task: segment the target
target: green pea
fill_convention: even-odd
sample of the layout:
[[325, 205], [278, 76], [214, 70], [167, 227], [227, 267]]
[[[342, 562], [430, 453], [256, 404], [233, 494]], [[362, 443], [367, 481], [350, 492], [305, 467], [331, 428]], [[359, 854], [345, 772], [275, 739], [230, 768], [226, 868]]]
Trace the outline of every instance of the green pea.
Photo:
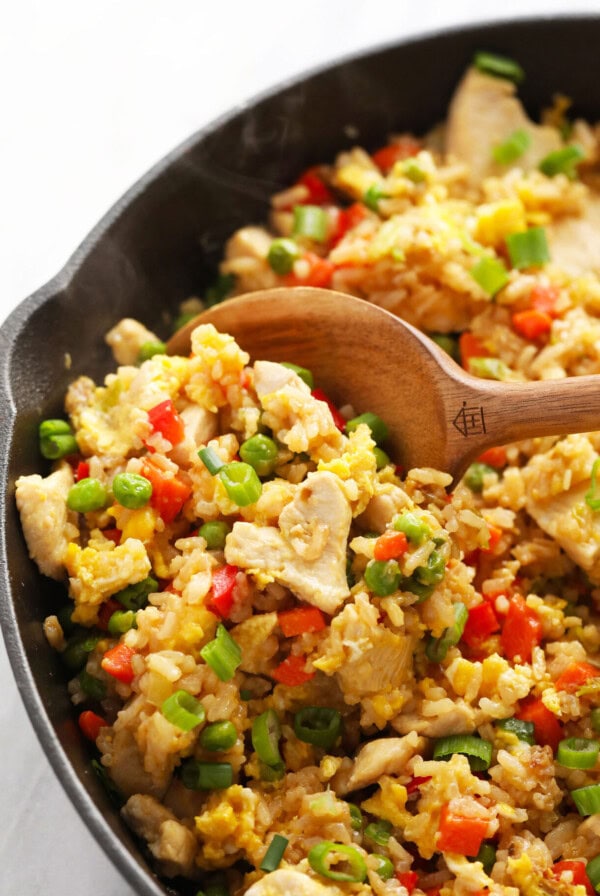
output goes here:
[[415, 571], [415, 575], [418, 581], [424, 585], [436, 585], [444, 579], [446, 564], [444, 557], [437, 550], [433, 550], [429, 556], [426, 565], [418, 567]]
[[422, 544], [426, 538], [430, 536], [431, 532], [426, 523], [422, 520], [413, 512], [408, 511], [395, 517], [392, 523], [394, 529], [403, 533], [407, 536], [408, 540], [417, 545]]
[[92, 651], [100, 639], [100, 635], [91, 635], [86, 631], [79, 631], [69, 639], [65, 648], [61, 654], [61, 659], [70, 671], [77, 672], [86, 664], [88, 654]]
[[370, 429], [373, 440], [379, 445], [388, 437], [389, 431], [387, 426], [382, 419], [372, 412], [366, 412], [354, 418], [353, 418], [346, 423], [345, 430], [348, 435], [357, 428], [361, 424], [366, 424]]
[[78, 446], [72, 429], [67, 421], [59, 419], [48, 419], [41, 422], [38, 429], [40, 453], [47, 459], [56, 459], [78, 452]]
[[267, 256], [267, 260], [272, 270], [279, 275], [285, 275], [290, 273], [296, 260], [300, 257], [301, 252], [297, 244], [292, 240], [288, 238], [276, 238], [271, 244]]
[[135, 584], [127, 586], [114, 594], [113, 597], [127, 609], [136, 611], [144, 607], [148, 601], [148, 594], [158, 591], [158, 581], [149, 575], [147, 578]]
[[388, 857], [383, 855], [375, 854], [374, 857], [377, 863], [376, 872], [382, 880], [386, 881], [391, 879], [394, 874], [394, 865]]
[[131, 610], [115, 610], [112, 614], [108, 622], [108, 630], [111, 634], [116, 635], [122, 634], [133, 628], [137, 628], [136, 617], [135, 611]]
[[483, 490], [484, 478], [488, 473], [496, 473], [493, 467], [481, 462], [474, 462], [468, 468], [464, 476], [464, 483], [474, 492], [479, 493]]
[[367, 565], [364, 574], [365, 582], [370, 590], [377, 596], [386, 596], [391, 594], [399, 588], [402, 577], [398, 564], [396, 560], [381, 561], [375, 560], [371, 560]]
[[239, 454], [243, 461], [251, 466], [259, 476], [264, 477], [269, 476], [275, 468], [278, 454], [278, 449], [274, 440], [263, 434], [256, 434], [242, 444], [239, 450]]
[[204, 523], [199, 530], [199, 535], [206, 540], [208, 550], [222, 550], [225, 545], [226, 537], [232, 529], [227, 522], [214, 520]]
[[113, 494], [118, 503], [124, 507], [130, 509], [139, 509], [147, 504], [152, 494], [152, 484], [146, 477], [133, 473], [119, 473], [113, 478], [112, 488]]
[[378, 446], [373, 449], [375, 455], [376, 461], [376, 468], [378, 471], [391, 464], [391, 460], [387, 453]]
[[70, 489], [67, 496], [67, 505], [69, 509], [77, 512], [84, 513], [90, 512], [102, 509], [107, 504], [107, 492], [105, 487], [98, 479], [90, 477], [86, 477], [73, 485]]

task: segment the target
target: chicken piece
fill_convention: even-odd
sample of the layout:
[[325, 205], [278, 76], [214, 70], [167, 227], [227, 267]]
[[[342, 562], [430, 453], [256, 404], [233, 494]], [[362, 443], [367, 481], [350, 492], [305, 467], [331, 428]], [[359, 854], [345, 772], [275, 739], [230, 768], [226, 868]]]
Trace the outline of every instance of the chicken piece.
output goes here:
[[59, 469], [44, 478], [37, 474], [20, 477], [16, 483], [16, 501], [20, 514], [23, 531], [30, 556], [43, 574], [57, 580], [63, 579], [65, 575], [64, 566], [68, 543], [80, 535], [73, 521], [77, 516], [68, 510], [66, 500], [68, 492], [73, 483], [73, 471], [66, 462]]
[[317, 881], [305, 873], [288, 868], [280, 868], [266, 875], [251, 886], [246, 892], [246, 896], [340, 896], [342, 891], [334, 885], [327, 886]]
[[456, 90], [450, 105], [445, 136], [447, 153], [468, 164], [471, 183], [478, 186], [487, 176], [503, 173], [503, 168], [493, 161], [492, 149], [504, 141], [517, 130], [525, 130], [530, 138], [530, 145], [517, 162], [519, 167], [527, 170], [536, 167], [546, 155], [562, 146], [560, 134], [555, 128], [533, 123], [526, 114], [521, 103], [517, 98], [515, 85], [507, 79], [494, 77], [483, 73], [474, 68], [469, 68]]
[[254, 379], [256, 392], [264, 410], [263, 423], [273, 430], [276, 437], [296, 453], [306, 452], [315, 460], [327, 461], [341, 453], [345, 447], [346, 439], [336, 426], [326, 403], [312, 397], [309, 387], [295, 372], [276, 363], [267, 361], [258, 361], [254, 366]]
[[141, 348], [146, 342], [159, 342], [158, 337], [137, 320], [130, 318], [124, 318], [111, 329], [105, 336], [105, 340], [112, 350], [115, 361], [121, 365], [134, 365], [138, 360]]
[[252, 674], [269, 674], [272, 668], [271, 660], [278, 650], [279, 645], [277, 637], [273, 634], [278, 624], [277, 612], [255, 614], [231, 629], [231, 634], [241, 650], [242, 657], [240, 667], [242, 671]]
[[247, 226], [236, 231], [226, 244], [225, 253], [226, 260], [230, 260], [243, 257], [252, 257], [258, 259], [266, 259], [270, 247], [274, 237], [264, 228], [256, 226]]
[[423, 751], [426, 743], [424, 739], [413, 731], [403, 737], [385, 737], [368, 742], [361, 748], [356, 756], [353, 769], [348, 782], [348, 792], [362, 788], [378, 782], [383, 775], [399, 775], [404, 771], [406, 764], [415, 754]]
[[358, 517], [357, 522], [364, 531], [371, 531], [382, 533], [391, 522], [395, 515], [412, 506], [410, 499], [400, 487], [390, 484], [382, 486], [380, 484], [379, 489], [384, 489], [375, 494], [368, 503], [363, 513]]
[[402, 713], [392, 720], [391, 724], [394, 729], [403, 735], [415, 731], [427, 737], [437, 738], [457, 734], [474, 732], [475, 726], [475, 710], [462, 699], [456, 699], [452, 707], [444, 707], [443, 714], [427, 717], [420, 710], [414, 713]]
[[150, 851], [159, 864], [160, 871], [167, 877], [183, 876], [187, 877], [191, 875], [194, 869], [197, 844], [193, 832], [186, 827], [167, 809], [156, 799], [150, 795], [136, 794], [131, 796], [121, 810], [121, 814], [131, 829], [148, 843]]
[[351, 520], [351, 510], [338, 479], [329, 472], [315, 472], [309, 474], [304, 482], [298, 485], [292, 501], [284, 507], [279, 518], [279, 528], [244, 522], [236, 522], [226, 540], [225, 555], [227, 562], [243, 568], [267, 581], [274, 580], [289, 588], [301, 599], [331, 614], [335, 611], [349, 594], [346, 576], [346, 547]]
[[590, 271], [600, 273], [600, 197], [591, 195], [585, 200], [583, 212], [580, 217], [563, 217], [548, 226], [547, 232], [550, 255], [552, 262], [572, 275], [576, 275]]
[[197, 459], [198, 448], [205, 445], [218, 434], [218, 422], [216, 414], [196, 404], [189, 404], [178, 413], [184, 425], [184, 439], [172, 449], [168, 456], [177, 464], [185, 468], [191, 466]]
[[222, 274], [233, 274], [236, 279], [235, 293], [241, 293], [258, 289], [278, 286], [278, 277], [269, 265], [267, 256], [274, 237], [262, 227], [252, 226], [246, 226], [235, 232], [226, 244], [225, 253], [225, 259], [220, 268]]

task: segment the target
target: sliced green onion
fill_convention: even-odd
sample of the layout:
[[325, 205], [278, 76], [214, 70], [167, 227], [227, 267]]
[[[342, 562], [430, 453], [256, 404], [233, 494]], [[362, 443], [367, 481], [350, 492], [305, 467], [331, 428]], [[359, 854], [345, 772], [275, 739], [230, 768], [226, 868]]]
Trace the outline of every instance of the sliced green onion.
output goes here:
[[305, 368], [289, 362], [280, 362], [282, 366], [292, 370], [300, 377], [311, 390], [314, 388], [314, 377], [311, 371]]
[[279, 275], [285, 275], [290, 273], [296, 260], [301, 254], [300, 248], [293, 240], [286, 238], [276, 238], [271, 244], [267, 256], [267, 260], [272, 270]]
[[71, 427], [67, 421], [59, 419], [47, 419], [40, 423], [38, 431], [40, 452], [45, 458], [53, 460], [75, 453], [79, 450], [78, 445]]
[[234, 461], [224, 465], [217, 474], [221, 480], [230, 499], [241, 508], [256, 503], [262, 492], [262, 485], [254, 468], [249, 463]]
[[509, 281], [509, 276], [506, 267], [503, 262], [499, 259], [487, 255], [481, 257], [470, 270], [471, 277], [479, 284], [486, 294], [493, 298]]
[[497, 77], [503, 78], [518, 83], [522, 82], [525, 76], [524, 70], [516, 61], [504, 56], [484, 51], [475, 53], [474, 64], [476, 68], [485, 73]]
[[[328, 879], [345, 882], [363, 882], [367, 877], [367, 866], [364, 858], [356, 847], [330, 841], [323, 841], [310, 849], [307, 857], [310, 866], [315, 872]], [[338, 866], [345, 870], [335, 870]]]
[[387, 425], [375, 414], [370, 412], [366, 412], [346, 422], [345, 431], [349, 434], [357, 429], [360, 424], [365, 424], [369, 427], [373, 439], [378, 446], [387, 439], [389, 432]]
[[440, 637], [430, 640], [426, 648], [426, 655], [431, 662], [441, 663], [446, 657], [449, 649], [459, 643], [468, 618], [468, 611], [466, 607], [463, 603], [458, 602], [453, 605], [454, 613], [454, 623], [445, 629]]
[[208, 550], [222, 550], [225, 546], [226, 537], [232, 529], [227, 522], [215, 520], [204, 523], [200, 528], [198, 533], [206, 542]]
[[373, 857], [376, 863], [375, 871], [382, 880], [386, 881], [391, 879], [394, 875], [395, 870], [392, 861], [387, 856], [376, 854], [374, 854]]
[[457, 362], [460, 360], [460, 356], [457, 339], [451, 335], [440, 333], [428, 333], [429, 337], [452, 358]]
[[239, 452], [240, 456], [245, 463], [250, 465], [255, 471], [258, 476], [265, 477], [272, 474], [276, 466], [278, 453], [278, 447], [274, 440], [267, 436], [259, 433], [244, 441], [240, 447]]
[[139, 582], [126, 587], [115, 593], [113, 597], [127, 609], [136, 611], [143, 608], [147, 604], [149, 594], [154, 593], [158, 591], [158, 582], [151, 575]]
[[276, 711], [268, 709], [254, 719], [251, 734], [252, 745], [260, 760], [269, 766], [276, 766], [282, 761], [279, 749], [279, 742], [281, 735], [281, 727]]
[[416, 545], [420, 545], [431, 535], [431, 531], [428, 525], [416, 514], [410, 511], [407, 511], [394, 517], [392, 523], [393, 528], [397, 531], [403, 532], [407, 537], [410, 542]]
[[71, 672], [78, 672], [86, 664], [88, 655], [96, 646], [100, 638], [99, 634], [91, 634], [87, 630], [83, 631], [79, 631], [68, 640], [65, 648], [60, 655], [62, 661]]
[[151, 482], [144, 476], [134, 473], [119, 473], [113, 478], [112, 485], [112, 492], [117, 502], [127, 509], [138, 509], [146, 505], [150, 499], [153, 490]]
[[212, 447], [203, 447], [198, 452], [198, 456], [208, 470], [211, 475], [215, 475], [226, 464]]
[[484, 771], [488, 769], [491, 763], [493, 744], [473, 735], [451, 735], [437, 740], [434, 746], [433, 759], [448, 760], [455, 754], [461, 754], [467, 757], [472, 771]]
[[550, 260], [550, 256], [544, 227], [534, 227], [522, 232], [511, 233], [505, 238], [512, 266], [518, 270], [534, 267], [540, 267]]
[[192, 760], [181, 766], [181, 780], [186, 788], [194, 790], [218, 790], [228, 788], [233, 782], [233, 769], [231, 763], [209, 762], [203, 762]]
[[137, 627], [135, 610], [117, 610], [111, 614], [108, 622], [107, 627], [110, 634], [117, 635], [123, 634], [133, 628]]
[[484, 872], [489, 875], [496, 861], [496, 849], [492, 844], [486, 843], [482, 843], [478, 852], [473, 861], [480, 862], [483, 866]]
[[510, 718], [502, 719], [495, 722], [496, 727], [500, 729], [514, 734], [520, 740], [532, 746], [536, 744], [535, 737], [534, 722], [525, 721], [512, 717]]
[[145, 341], [140, 347], [138, 355], [138, 363], [142, 363], [154, 356], [160, 354], [166, 354], [167, 350], [166, 343], [159, 340]]
[[300, 205], [293, 208], [293, 236], [303, 236], [321, 243], [325, 242], [327, 238], [328, 228], [328, 216], [325, 210], [319, 206], [311, 205]]
[[387, 596], [399, 589], [402, 579], [402, 575], [398, 564], [396, 560], [383, 561], [371, 560], [367, 565], [364, 574], [364, 579], [367, 586], [376, 596]]
[[585, 871], [595, 891], [599, 893], [600, 879], [600, 855], [598, 855], [588, 861], [585, 867]]
[[375, 212], [378, 212], [379, 201], [386, 196], [385, 195], [382, 185], [378, 183], [374, 183], [367, 188], [363, 195], [363, 203], [370, 209]]
[[510, 376], [511, 370], [504, 362], [497, 358], [483, 357], [470, 357], [468, 364], [469, 372], [473, 375], [481, 378], [502, 381], [506, 381]]
[[84, 694], [94, 700], [102, 700], [106, 695], [106, 686], [105, 682], [88, 673], [85, 669], [78, 676], [79, 684]]
[[600, 784], [592, 784], [571, 791], [571, 795], [581, 816], [589, 816], [600, 812]]
[[352, 829], [356, 831], [361, 831], [363, 826], [363, 816], [361, 811], [359, 807], [352, 803], [348, 803], [348, 807], [350, 815], [351, 825]]
[[376, 468], [378, 471], [391, 464], [391, 460], [388, 454], [384, 451], [380, 447], [376, 445], [373, 450], [375, 456], [376, 462]]
[[75, 624], [72, 619], [72, 617], [75, 607], [72, 601], [62, 606], [56, 614], [64, 634], [68, 636], [74, 632], [75, 628]]
[[201, 896], [230, 896], [230, 892], [226, 877], [224, 873], [217, 873], [210, 878], [206, 884], [204, 894]]
[[600, 708], [596, 708], [591, 710], [590, 717], [590, 723], [593, 730], [600, 733]]
[[420, 566], [415, 570], [414, 574], [418, 582], [424, 585], [437, 585], [442, 581], [445, 575], [446, 567], [446, 561], [440, 552], [434, 549], [430, 554], [428, 558], [425, 566]]
[[221, 302], [228, 296], [235, 286], [236, 278], [234, 274], [219, 274], [213, 284], [207, 288], [204, 298], [204, 303], [208, 308]]
[[392, 825], [389, 821], [381, 819], [377, 821], [369, 823], [365, 828], [364, 835], [366, 838], [379, 846], [387, 846], [391, 835]]
[[294, 731], [299, 740], [327, 749], [333, 746], [340, 736], [342, 725], [342, 718], [340, 712], [329, 707], [307, 706], [299, 710], [294, 717]]
[[563, 767], [575, 769], [589, 769], [595, 767], [600, 750], [600, 744], [598, 741], [579, 737], [571, 737], [560, 741], [558, 746], [556, 760]]
[[279, 865], [289, 841], [286, 837], [275, 833], [260, 865], [260, 870], [264, 871], [268, 873], [274, 871]]
[[234, 724], [228, 720], [223, 720], [212, 723], [206, 726], [201, 733], [200, 738], [200, 743], [203, 748], [212, 752], [217, 752], [229, 750], [236, 744], [238, 737], [237, 730]]
[[585, 154], [582, 148], [576, 144], [572, 144], [549, 153], [539, 164], [539, 168], [541, 172], [550, 177], [561, 173], [572, 179], [576, 176], [576, 164], [585, 158]]
[[107, 491], [103, 484], [97, 478], [87, 477], [80, 480], [71, 487], [67, 495], [67, 505], [69, 509], [81, 513], [85, 513], [95, 511], [103, 508], [107, 502]]
[[223, 625], [219, 623], [216, 633], [216, 637], [201, 649], [200, 654], [205, 661], [215, 673], [222, 682], [230, 681], [241, 662], [241, 650], [239, 646]]
[[269, 765], [259, 759], [260, 780], [267, 782], [272, 783], [282, 780], [285, 775], [285, 766], [283, 760], [273, 765]]
[[591, 484], [589, 489], [585, 495], [585, 501], [592, 511], [596, 512], [600, 510], [600, 487], [597, 483], [598, 472], [600, 465], [600, 457], [597, 457], [592, 465], [591, 474]]
[[464, 483], [474, 492], [479, 493], [483, 490], [484, 478], [488, 474], [497, 472], [492, 466], [479, 462], [473, 462], [468, 468], [464, 476]]
[[161, 710], [163, 716], [172, 724], [176, 727], [185, 732], [189, 732], [205, 721], [205, 711], [202, 703], [187, 691], [180, 689], [175, 692], [171, 695], [162, 703]]
[[513, 163], [525, 153], [531, 144], [531, 138], [529, 133], [524, 129], [517, 129], [503, 142], [492, 148], [492, 156], [495, 162], [502, 165], [507, 165]]

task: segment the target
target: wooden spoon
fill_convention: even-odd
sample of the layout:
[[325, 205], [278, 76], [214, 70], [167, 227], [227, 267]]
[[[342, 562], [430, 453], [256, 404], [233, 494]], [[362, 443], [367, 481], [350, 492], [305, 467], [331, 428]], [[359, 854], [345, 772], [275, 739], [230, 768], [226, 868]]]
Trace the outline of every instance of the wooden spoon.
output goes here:
[[221, 331], [230, 333], [254, 360], [288, 361], [312, 370], [316, 384], [339, 406], [350, 403], [357, 414], [370, 410], [380, 416], [390, 428], [385, 450], [405, 469], [428, 466], [450, 473], [455, 483], [469, 465], [484, 449], [527, 438], [600, 429], [600, 376], [586, 376], [546, 381], [510, 383], [481, 379], [468, 374], [428, 337], [382, 308], [351, 296], [324, 289], [298, 287], [262, 290], [234, 298], [203, 312], [173, 336], [167, 345], [170, 354], [188, 354], [192, 329], [200, 323], [211, 323]]

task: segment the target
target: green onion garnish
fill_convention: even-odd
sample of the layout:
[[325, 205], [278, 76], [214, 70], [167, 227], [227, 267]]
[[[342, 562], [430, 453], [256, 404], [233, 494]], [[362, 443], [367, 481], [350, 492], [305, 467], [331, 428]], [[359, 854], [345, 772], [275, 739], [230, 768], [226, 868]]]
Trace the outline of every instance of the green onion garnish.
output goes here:
[[376, 854], [373, 857], [377, 864], [374, 870], [382, 880], [386, 881], [392, 878], [395, 870], [392, 861], [387, 856]]
[[367, 188], [363, 195], [363, 203], [370, 209], [375, 212], [378, 212], [379, 201], [386, 196], [383, 190], [382, 185], [378, 183], [374, 183]]
[[585, 867], [585, 871], [595, 891], [599, 893], [600, 879], [600, 854], [588, 861]]
[[589, 489], [585, 495], [585, 501], [592, 511], [596, 512], [600, 510], [600, 488], [597, 483], [598, 472], [600, 465], [600, 457], [597, 457], [592, 465], [591, 474], [591, 484]]
[[201, 649], [200, 654], [205, 661], [215, 673], [221, 681], [230, 681], [241, 662], [241, 649], [221, 622], [217, 627], [215, 639], [209, 642]]
[[225, 545], [226, 537], [232, 529], [226, 521], [211, 520], [203, 524], [199, 529], [198, 534], [205, 539], [208, 550], [222, 550]]
[[215, 475], [226, 464], [212, 447], [203, 447], [198, 452], [198, 456], [208, 470], [211, 475]]
[[433, 759], [448, 760], [453, 755], [458, 753], [467, 756], [472, 771], [484, 771], [488, 769], [491, 762], [493, 746], [491, 742], [472, 735], [451, 735], [437, 740], [434, 746]]
[[460, 358], [457, 339], [450, 335], [442, 333], [434, 333], [432, 332], [427, 335], [454, 360], [458, 362]]
[[237, 730], [234, 724], [228, 720], [223, 720], [212, 723], [206, 726], [201, 733], [200, 738], [200, 743], [203, 748], [211, 752], [219, 752], [229, 750], [236, 744], [238, 737]]
[[582, 148], [576, 144], [572, 144], [549, 153], [539, 164], [539, 168], [541, 172], [550, 177], [561, 173], [572, 179], [576, 176], [576, 164], [585, 158], [585, 154]]
[[268, 709], [254, 719], [251, 734], [252, 745], [260, 760], [268, 766], [276, 767], [281, 761], [281, 757], [279, 749], [279, 742], [281, 735], [281, 727], [276, 711]]
[[589, 816], [600, 812], [600, 784], [592, 784], [571, 791], [571, 795], [581, 816]]
[[379, 846], [387, 846], [391, 834], [392, 824], [388, 821], [383, 819], [367, 824], [364, 833], [365, 837]]
[[517, 129], [503, 142], [495, 146], [492, 150], [492, 156], [495, 162], [502, 165], [508, 165], [520, 158], [527, 150], [531, 143], [531, 138], [528, 132], [523, 129]]
[[188, 732], [204, 722], [205, 718], [205, 711], [202, 703], [187, 691], [180, 689], [175, 692], [164, 701], [161, 707], [161, 711], [164, 717], [172, 724], [184, 732]]
[[112, 485], [112, 490], [116, 501], [124, 507], [130, 509], [138, 509], [146, 505], [150, 499], [153, 490], [151, 482], [145, 477], [141, 475], [133, 473], [119, 473], [113, 478]]
[[311, 390], [314, 388], [314, 377], [311, 371], [305, 368], [289, 362], [280, 362], [281, 365], [295, 372], [306, 384]]
[[46, 458], [53, 460], [78, 452], [78, 445], [71, 427], [68, 422], [60, 419], [47, 419], [40, 423], [38, 432], [39, 436], [39, 446], [41, 454]]
[[281, 276], [289, 274], [293, 267], [294, 263], [301, 254], [300, 248], [293, 240], [286, 238], [277, 238], [272, 242], [267, 255], [267, 260], [272, 270], [277, 274]]
[[454, 623], [445, 629], [440, 637], [430, 640], [426, 648], [426, 654], [429, 660], [436, 663], [441, 663], [446, 657], [449, 649], [459, 643], [468, 618], [468, 611], [465, 605], [460, 602], [453, 604], [454, 614]]
[[137, 627], [135, 610], [116, 610], [111, 615], [108, 621], [107, 627], [110, 634], [117, 635], [123, 634], [133, 628]]
[[328, 229], [328, 216], [326, 211], [322, 207], [313, 205], [300, 205], [293, 208], [293, 235], [306, 237], [320, 243], [326, 242]]
[[67, 495], [67, 505], [69, 509], [81, 513], [86, 513], [102, 509], [106, 505], [108, 497], [107, 491], [103, 484], [96, 478], [87, 477], [80, 480], [71, 487]]
[[499, 259], [489, 256], [482, 256], [469, 271], [474, 280], [479, 284], [486, 294], [493, 298], [509, 281], [509, 277], [508, 272], [503, 262]]
[[531, 745], [535, 745], [535, 739], [534, 726], [533, 722], [525, 721], [512, 717], [510, 718], [502, 719], [495, 722], [496, 727], [500, 729], [514, 734], [519, 740]]
[[411, 543], [418, 545], [422, 544], [431, 535], [431, 531], [428, 525], [414, 513], [410, 511], [407, 511], [394, 517], [392, 523], [393, 528], [398, 531], [403, 532]]
[[230, 499], [241, 508], [256, 503], [262, 492], [262, 484], [254, 468], [249, 463], [233, 461], [226, 464], [219, 470], [218, 475], [221, 480]]
[[382, 419], [372, 412], [366, 412], [354, 418], [353, 418], [346, 423], [345, 430], [348, 435], [357, 429], [360, 424], [365, 424], [369, 427], [373, 439], [378, 446], [387, 439], [389, 432], [388, 428]]
[[350, 815], [352, 829], [356, 831], [361, 831], [363, 826], [363, 816], [361, 811], [359, 807], [352, 803], [348, 803], [348, 807]]
[[[307, 856], [310, 867], [317, 873], [328, 879], [346, 882], [363, 882], [367, 877], [367, 865], [362, 855], [354, 846], [328, 841], [323, 841], [310, 849]], [[339, 863], [345, 870], [337, 871], [335, 866]]]
[[402, 580], [402, 575], [398, 564], [396, 560], [381, 561], [371, 560], [367, 565], [364, 574], [364, 579], [367, 586], [376, 596], [386, 596], [391, 594], [398, 589]]
[[216, 790], [228, 788], [233, 782], [233, 769], [230, 763], [210, 762], [203, 762], [191, 760], [181, 766], [181, 780], [186, 788], [194, 790]]
[[571, 737], [560, 741], [558, 747], [556, 760], [562, 767], [577, 769], [589, 769], [595, 767], [600, 749], [600, 744], [598, 741], [579, 737]]
[[269, 765], [261, 760], [259, 760], [260, 780], [271, 783], [282, 780], [285, 775], [285, 766], [283, 760], [273, 765]]
[[391, 460], [388, 454], [376, 445], [373, 450], [375, 456], [376, 462], [376, 467], [377, 471], [378, 471], [391, 464]]
[[339, 738], [342, 726], [342, 718], [340, 712], [332, 708], [315, 706], [305, 706], [294, 715], [294, 731], [298, 740], [326, 749], [331, 748]]
[[496, 861], [496, 849], [492, 844], [486, 843], [482, 843], [478, 852], [473, 861], [477, 862], [481, 862], [485, 873], [489, 875]]
[[506, 236], [506, 242], [512, 266], [517, 269], [523, 269], [541, 266], [550, 260], [550, 256], [546, 236], [546, 230], [542, 227], [535, 227], [522, 232], [517, 232]]
[[484, 51], [475, 53], [474, 62], [475, 67], [487, 74], [510, 80], [516, 83], [522, 82], [525, 76], [524, 70], [516, 61], [504, 56]]
[[600, 708], [596, 708], [591, 710], [590, 717], [590, 723], [593, 730], [600, 733]]
[[484, 483], [484, 477], [489, 474], [497, 472], [492, 466], [479, 462], [473, 462], [468, 468], [464, 476], [464, 482], [473, 492], [478, 493], [482, 491]]
[[272, 839], [270, 844], [260, 865], [260, 870], [264, 871], [268, 873], [273, 871], [279, 866], [285, 850], [288, 844], [288, 839], [281, 835], [275, 834]]
[[272, 474], [276, 465], [278, 453], [278, 447], [274, 440], [263, 434], [257, 433], [242, 443], [239, 450], [240, 457], [255, 470], [257, 475], [261, 477], [265, 477]]
[[140, 347], [138, 355], [138, 363], [142, 363], [145, 361], [158, 354], [166, 354], [167, 350], [167, 347], [165, 343], [159, 340], [145, 341]]
[[497, 358], [483, 357], [473, 357], [469, 359], [469, 372], [473, 375], [481, 378], [502, 381], [506, 381], [509, 377], [510, 373], [510, 369], [504, 362]]
[[126, 587], [112, 596], [127, 609], [136, 611], [143, 608], [147, 604], [149, 594], [154, 593], [158, 591], [158, 581], [151, 576], [148, 576], [140, 582]]

